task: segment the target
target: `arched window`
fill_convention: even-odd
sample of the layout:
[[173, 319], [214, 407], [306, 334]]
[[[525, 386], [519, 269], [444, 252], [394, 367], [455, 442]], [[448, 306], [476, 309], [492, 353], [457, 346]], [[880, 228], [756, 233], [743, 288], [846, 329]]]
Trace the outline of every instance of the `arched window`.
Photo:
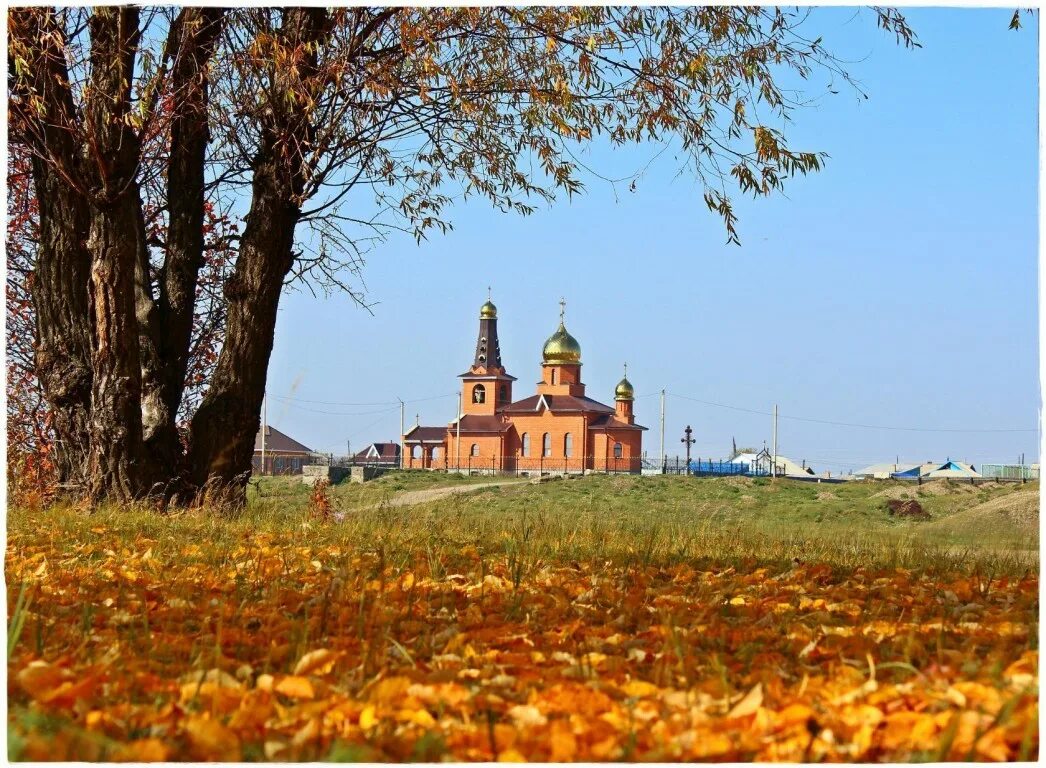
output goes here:
[[521, 450], [522, 456], [526, 457], [530, 457], [530, 438], [528, 433], [523, 433], [521, 440]]
[[551, 437], [549, 433], [544, 433], [543, 437], [542, 446], [542, 455], [545, 457], [552, 457], [552, 452]]
[[472, 444], [470, 454], [471, 456], [476, 457], [480, 455], [480, 450], [478, 444]]
[[473, 402], [478, 404], [485, 403], [485, 388], [483, 384], [479, 384], [473, 387]]
[[573, 451], [572, 440], [572, 435], [569, 433], [567, 433], [564, 438], [564, 456], [568, 458], [572, 456]]
[[502, 402], [507, 402], [509, 398], [508, 397], [508, 386], [504, 384], [500, 385], [499, 393], [500, 391], [499, 400]]
[[419, 445], [415, 445], [412, 449], [411, 455], [413, 459], [422, 459], [422, 447]]
[[432, 457], [433, 461], [434, 461], [440, 458], [443, 450], [439, 447], [434, 447], [432, 450]]
[[614, 458], [622, 458], [623, 452], [622, 454], [623, 449], [622, 444], [618, 442], [614, 444], [613, 452]]
[[557, 382], [556, 383], [557, 375], [557, 370], [558, 369], [554, 368], [551, 371], [551, 384], [555, 385]]

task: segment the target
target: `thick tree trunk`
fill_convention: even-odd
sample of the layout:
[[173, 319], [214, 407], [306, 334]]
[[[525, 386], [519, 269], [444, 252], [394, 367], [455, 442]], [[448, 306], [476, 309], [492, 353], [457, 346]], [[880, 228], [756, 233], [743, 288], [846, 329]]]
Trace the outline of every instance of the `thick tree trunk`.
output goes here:
[[129, 501], [149, 491], [154, 477], [143, 450], [142, 405], [142, 377], [138, 314], [143, 297], [140, 277], [143, 242], [141, 207], [136, 179], [140, 154], [140, 140], [128, 122], [137, 41], [139, 12], [135, 7], [101, 7], [94, 10], [89, 23], [91, 39], [91, 75], [86, 120], [91, 138], [92, 208], [89, 245], [92, 259], [90, 292], [93, 339], [92, 369], [94, 374], [91, 403], [91, 449], [89, 483], [91, 498]]
[[[69, 87], [63, 36], [53, 11], [42, 9], [12, 9], [12, 34], [20, 34], [30, 55], [26, 62], [28, 81], [15, 80], [14, 94], [18, 97], [18, 106], [29, 107], [31, 100], [24, 84], [30, 84], [39, 111], [32, 115], [36, 129], [22, 133], [33, 154], [32, 171], [39, 212], [40, 235], [32, 284], [36, 329], [35, 367], [53, 417], [58, 482], [85, 484], [89, 452], [89, 414], [92, 383], [88, 290], [90, 258], [87, 248], [89, 217], [87, 199], [75, 186], [80, 155], [68, 126], [73, 124], [75, 111]], [[61, 168], [41, 158], [47, 155], [66, 159]]]
[[255, 163], [252, 206], [248, 215], [234, 272], [225, 288], [228, 302], [226, 336], [211, 385], [192, 421], [193, 480], [199, 487], [209, 482], [219, 482], [235, 497], [243, 487], [250, 472], [255, 440], [259, 428], [261, 408], [269, 359], [272, 351], [277, 308], [285, 277], [293, 264], [293, 239], [300, 208], [282, 198], [276, 178], [278, 161], [268, 156]]
[[149, 479], [143, 453], [140, 368], [135, 307], [135, 255], [137, 247], [135, 220], [135, 200], [127, 196], [117, 204], [94, 213], [91, 226], [90, 249], [93, 255], [91, 273], [91, 298], [94, 339], [92, 363], [94, 374], [91, 407], [91, 432], [90, 491], [92, 499], [133, 500], [148, 491]]
[[82, 485], [86, 481], [89, 452], [89, 412], [92, 387], [91, 344], [88, 304], [90, 257], [86, 247], [89, 220], [86, 202], [39, 160], [34, 158], [33, 173], [40, 214], [40, 239], [32, 284], [37, 333], [35, 361], [38, 375], [53, 416], [58, 482]]
[[294, 230], [301, 212], [306, 157], [314, 134], [306, 105], [309, 87], [314, 87], [318, 44], [327, 31], [328, 15], [322, 8], [294, 8], [284, 12], [283, 24], [278, 34], [281, 43], [296, 59], [296, 67], [284, 64], [274, 70], [273, 93], [294, 95], [284, 103], [271, 104], [260, 147], [252, 164], [253, 177], [251, 209], [248, 214], [234, 273], [226, 285], [228, 308], [226, 335], [211, 385], [192, 421], [191, 445], [194, 483], [202, 487], [218, 483], [231, 501], [242, 502], [252, 458], [275, 329], [277, 309], [285, 278], [293, 264]]

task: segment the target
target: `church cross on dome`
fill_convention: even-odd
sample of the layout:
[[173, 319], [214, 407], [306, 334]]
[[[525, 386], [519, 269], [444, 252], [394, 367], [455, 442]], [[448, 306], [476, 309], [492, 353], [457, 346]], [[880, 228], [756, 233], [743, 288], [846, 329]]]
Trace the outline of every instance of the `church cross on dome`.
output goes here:
[[565, 307], [566, 303], [565, 298], [561, 297], [559, 304], [560, 304], [560, 310], [561, 324], [565, 323]]

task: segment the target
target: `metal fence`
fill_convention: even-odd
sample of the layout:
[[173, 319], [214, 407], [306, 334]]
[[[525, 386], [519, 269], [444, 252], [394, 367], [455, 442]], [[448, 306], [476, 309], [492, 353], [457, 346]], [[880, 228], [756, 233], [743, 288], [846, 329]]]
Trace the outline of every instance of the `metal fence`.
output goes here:
[[[665, 457], [664, 463], [661, 468], [661, 474], [674, 474], [700, 476], [734, 476], [738, 475], [767, 476], [771, 475], [771, 468], [768, 463], [758, 462], [753, 464], [701, 458], [691, 459], [689, 465], [684, 457]], [[780, 467], [778, 474], [782, 474]]]
[[1020, 480], [1022, 481], [1039, 479], [1039, 467], [1027, 465], [982, 464], [980, 468], [980, 473], [982, 477], [1002, 480]]

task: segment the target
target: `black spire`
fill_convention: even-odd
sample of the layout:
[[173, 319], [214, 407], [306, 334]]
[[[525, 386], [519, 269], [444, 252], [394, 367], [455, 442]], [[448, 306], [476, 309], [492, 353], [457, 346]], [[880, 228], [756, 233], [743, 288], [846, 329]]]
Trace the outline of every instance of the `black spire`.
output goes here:
[[494, 368], [502, 368], [500, 349], [497, 332], [497, 311], [495, 305], [489, 300], [481, 307], [479, 329], [473, 366], [477, 367]]

